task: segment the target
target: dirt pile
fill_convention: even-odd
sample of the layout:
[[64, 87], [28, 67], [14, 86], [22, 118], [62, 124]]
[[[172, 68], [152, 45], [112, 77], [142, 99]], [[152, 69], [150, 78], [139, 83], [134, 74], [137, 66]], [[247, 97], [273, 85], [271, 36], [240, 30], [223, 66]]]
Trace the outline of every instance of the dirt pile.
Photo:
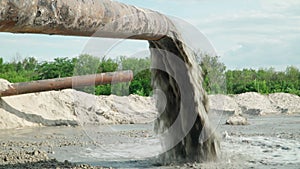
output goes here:
[[210, 108], [211, 112], [225, 113], [229, 115], [236, 114], [259, 115], [282, 114], [291, 114], [300, 113], [300, 96], [284, 93], [278, 93], [266, 95], [262, 95], [258, 93], [252, 92], [248, 92], [250, 93], [245, 93], [237, 95], [230, 96], [224, 95], [209, 95], [210, 104]]
[[29, 127], [38, 126], [38, 124], [37, 123], [33, 123], [28, 121], [13, 114], [1, 108], [0, 109], [0, 129], [7, 129], [16, 128]]
[[[135, 95], [126, 96], [122, 97], [113, 95], [109, 96], [96, 96], [71, 89], [66, 90], [45, 92], [22, 95], [0, 98], [0, 129], [4, 129], [28, 127], [42, 126], [79, 125], [94, 124], [98, 125], [107, 124], [147, 123], [155, 120], [157, 116], [157, 112], [154, 99], [150, 97], [142, 97]], [[300, 113], [300, 96], [283, 93], [278, 93], [267, 95], [261, 95], [257, 93], [246, 93], [234, 96], [220, 95], [210, 95], [210, 112], [224, 113], [230, 115], [237, 115], [241, 114], [254, 115], [279, 114], [280, 113], [289, 114]], [[11, 84], [6, 81], [6, 84]], [[1, 86], [7, 86], [2, 84]]]
[[234, 96], [234, 99], [242, 110], [243, 114], [256, 115], [260, 115], [275, 114], [279, 113], [274, 106], [270, 101], [268, 97], [269, 96], [262, 95], [258, 93], [252, 92], [248, 92], [250, 93], [245, 93]]
[[107, 96], [96, 96], [76, 91], [68, 92], [69, 94], [72, 93], [75, 99], [74, 102], [74, 112], [76, 115], [78, 122], [82, 124], [123, 124], [144, 123], [148, 123], [153, 121], [157, 116], [157, 112], [155, 107], [153, 98], [149, 97], [143, 97], [135, 95], [123, 96], [117, 96], [113, 95]]
[[291, 114], [296, 113], [300, 113], [300, 97], [296, 95], [293, 95], [285, 93], [274, 93], [269, 95], [269, 99], [272, 104], [275, 105], [277, 110], [283, 113], [287, 113]]
[[131, 95], [127, 97], [113, 96], [115, 95], [107, 96], [96, 96], [71, 89], [66, 90], [35, 93], [1, 98], [0, 103], [0, 128], [3, 129], [27, 127], [40, 126], [80, 125], [91, 124], [108, 124], [141, 123], [145, 123], [153, 121], [156, 117], [157, 113], [152, 98]]
[[209, 98], [210, 102], [209, 103], [210, 111], [212, 112], [216, 112], [228, 114], [230, 115], [235, 114], [241, 114], [242, 112], [241, 108], [240, 107], [236, 101], [235, 102], [234, 97], [229, 96], [225, 95], [217, 94], [219, 95], [210, 95]]
[[[43, 126], [78, 125], [97, 124], [95, 125], [112, 124], [146, 123], [153, 122], [156, 118], [158, 113], [155, 107], [155, 102], [154, 98], [148, 97], [142, 97], [135, 95], [126, 96], [122, 97], [113, 95], [107, 96], [96, 96], [71, 89], [36, 93], [0, 98], [0, 129], [4, 129], [28, 127]], [[209, 95], [210, 112], [224, 113], [230, 115], [237, 115], [241, 114], [254, 115], [278, 114], [283, 113], [285, 114], [300, 113], [300, 97], [298, 96], [285, 93], [278, 93], [267, 95], [262, 95], [254, 92], [235, 95]], [[3, 79], [0, 79], [0, 89], [3, 90], [7, 89], [11, 83]]]
[[0, 90], [3, 91], [8, 89], [11, 84], [10, 82], [4, 79], [1, 79], [0, 77]]

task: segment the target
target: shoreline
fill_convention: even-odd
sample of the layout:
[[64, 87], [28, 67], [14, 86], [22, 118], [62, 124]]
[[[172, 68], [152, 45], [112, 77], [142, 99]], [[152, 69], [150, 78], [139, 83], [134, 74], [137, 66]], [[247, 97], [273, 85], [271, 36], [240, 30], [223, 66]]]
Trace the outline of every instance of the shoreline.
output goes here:
[[[153, 97], [143, 97], [135, 95], [123, 96], [117, 96], [113, 95], [107, 96], [97, 96], [81, 92], [71, 89], [66, 90], [35, 93], [1, 98], [0, 105], [0, 129], [46, 126], [74, 126], [90, 124], [102, 125], [113, 124], [140, 124], [152, 122], [157, 118], [159, 113], [155, 106], [155, 101]], [[233, 115], [241, 114], [245, 116], [261, 116], [279, 114], [300, 114], [300, 96], [281, 93], [266, 95], [261, 95], [257, 93], [245, 93], [237, 95], [209, 95], [210, 105], [210, 110], [209, 114], [214, 113]]]
[[[142, 168], [146, 167], [155, 169], [160, 168], [165, 169], [174, 168], [252, 168], [283, 168], [287, 166], [290, 168], [296, 168], [300, 163], [300, 159], [297, 160], [300, 148], [300, 131], [298, 130], [300, 119], [300, 115], [289, 115], [253, 116], [248, 120], [252, 125], [242, 126], [230, 126], [223, 123], [227, 118], [226, 114], [220, 121], [215, 131], [221, 134], [221, 152], [220, 161], [212, 163], [199, 163], [165, 166], [157, 166], [155, 152], [159, 152], [159, 140], [153, 132], [153, 124], [128, 124], [120, 125], [72, 127], [51, 127], [31, 128], [15, 130], [0, 130], [2, 137], [0, 141], [1, 145], [5, 144], [7, 146], [1, 146], [0, 152], [6, 154], [11, 154], [19, 167], [29, 166], [39, 168], [42, 164], [44, 168], [55, 168], [53, 165], [63, 168], [92, 168], [96, 166], [102, 166], [116, 168]], [[0, 168], [13, 166], [3, 162], [3, 156], [0, 155]], [[42, 158], [47, 154], [48, 160]], [[37, 161], [29, 162], [30, 158]], [[141, 155], [145, 155], [143, 159]], [[19, 155], [21, 151], [22, 156]], [[53, 158], [57, 159], [56, 162]]]

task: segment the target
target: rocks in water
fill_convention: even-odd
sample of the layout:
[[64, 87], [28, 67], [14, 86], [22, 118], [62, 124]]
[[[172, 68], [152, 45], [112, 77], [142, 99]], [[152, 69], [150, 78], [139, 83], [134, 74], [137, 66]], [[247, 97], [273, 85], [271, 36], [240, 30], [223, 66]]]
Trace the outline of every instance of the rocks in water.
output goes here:
[[230, 116], [226, 122], [225, 124], [232, 125], [247, 125], [249, 124], [246, 117], [244, 117], [241, 115], [232, 115], [234, 116]]

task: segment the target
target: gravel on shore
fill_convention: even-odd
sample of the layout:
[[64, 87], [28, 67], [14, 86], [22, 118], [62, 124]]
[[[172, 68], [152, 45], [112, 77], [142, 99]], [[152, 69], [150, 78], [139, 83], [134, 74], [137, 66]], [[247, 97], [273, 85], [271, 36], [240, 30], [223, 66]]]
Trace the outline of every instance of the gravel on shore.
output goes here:
[[[78, 132], [76, 128], [70, 127], [59, 128], [59, 127], [51, 129], [52, 128], [43, 127], [39, 129], [32, 128], [17, 130], [0, 130], [0, 135], [2, 136], [0, 139], [0, 169], [22, 169], [26, 168], [31, 169], [64, 169], [62, 168], [71, 169], [108, 169], [100, 166], [94, 166], [86, 164], [78, 163], [73, 163], [67, 160], [63, 161], [59, 161], [54, 157], [57, 155], [55, 151], [58, 149], [62, 149], [68, 147], [82, 147], [93, 143], [92, 141], [82, 140], [83, 134]], [[62, 134], [58, 132], [61, 128], [65, 130], [71, 135]], [[44, 131], [48, 131], [49, 129], [50, 133], [44, 133]], [[67, 131], [71, 131], [74, 130], [72, 133]]]

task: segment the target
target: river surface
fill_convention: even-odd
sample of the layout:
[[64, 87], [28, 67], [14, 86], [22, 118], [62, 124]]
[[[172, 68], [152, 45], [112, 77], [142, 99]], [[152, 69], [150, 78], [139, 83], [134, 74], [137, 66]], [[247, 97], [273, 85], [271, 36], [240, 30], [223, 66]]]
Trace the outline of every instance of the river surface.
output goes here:
[[[46, 151], [50, 158], [55, 158], [59, 161], [67, 160], [76, 163], [85, 163], [97, 166], [101, 166], [117, 168], [211, 168], [299, 168], [300, 164], [300, 115], [278, 115], [276, 116], [257, 116], [248, 118], [250, 125], [242, 126], [236, 126], [224, 125], [227, 116], [220, 117], [216, 116], [212, 117], [215, 125], [215, 130], [219, 133], [221, 140], [221, 154], [218, 162], [185, 164], [181, 166], [171, 166], [161, 167], [157, 162], [157, 156], [162, 151], [159, 138], [153, 133], [153, 124], [114, 125], [104, 126], [63, 127], [49, 127], [33, 128], [13, 130], [0, 130], [1, 142], [8, 142], [14, 145], [14, 149], [22, 148], [20, 146], [28, 145], [28, 149], [38, 149]], [[0, 151], [9, 151], [2, 146]]]

